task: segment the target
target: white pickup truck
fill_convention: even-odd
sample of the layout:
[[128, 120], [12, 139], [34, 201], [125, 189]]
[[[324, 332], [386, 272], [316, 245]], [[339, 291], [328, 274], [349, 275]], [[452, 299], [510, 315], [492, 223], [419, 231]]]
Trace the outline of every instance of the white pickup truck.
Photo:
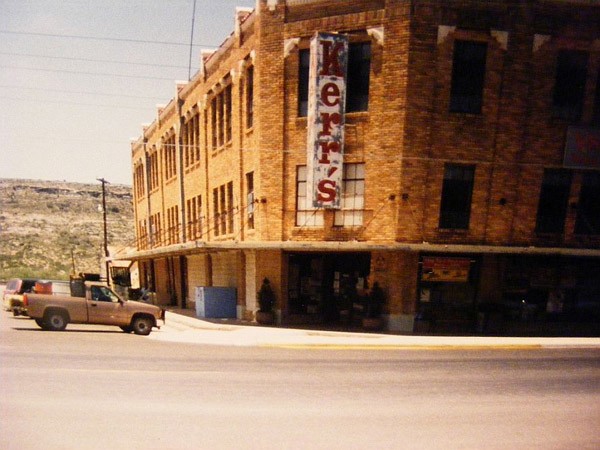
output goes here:
[[113, 325], [118, 326], [127, 333], [133, 332], [139, 335], [149, 335], [153, 327], [160, 328], [159, 319], [164, 325], [165, 315], [165, 310], [153, 305], [135, 301], [123, 300], [109, 288], [102, 283], [85, 282], [84, 289], [80, 289], [81, 296], [54, 295], [26, 293], [22, 299], [29, 315], [43, 330], [61, 331], [65, 329], [68, 323], [82, 324]]

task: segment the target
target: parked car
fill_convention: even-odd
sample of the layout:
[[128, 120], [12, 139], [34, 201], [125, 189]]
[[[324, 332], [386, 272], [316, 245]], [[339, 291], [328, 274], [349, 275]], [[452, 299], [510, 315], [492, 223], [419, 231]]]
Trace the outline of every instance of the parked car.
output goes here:
[[23, 293], [32, 292], [38, 279], [26, 279], [16, 278], [8, 281], [3, 296], [3, 308], [7, 311], [12, 311], [15, 316], [25, 314], [23, 303]]

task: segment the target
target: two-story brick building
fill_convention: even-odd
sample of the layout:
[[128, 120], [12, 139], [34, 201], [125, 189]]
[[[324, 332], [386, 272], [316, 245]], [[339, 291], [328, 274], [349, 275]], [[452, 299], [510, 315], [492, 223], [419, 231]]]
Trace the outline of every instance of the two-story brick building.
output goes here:
[[[366, 291], [377, 281], [384, 291], [386, 328], [391, 331], [522, 333], [548, 326], [551, 319], [561, 324], [554, 332], [594, 317], [600, 307], [600, 4], [587, 0], [346, 0], [257, 0], [255, 11], [236, 10], [234, 31], [215, 52], [203, 54], [201, 70], [188, 82], [178, 83], [174, 97], [132, 145], [137, 251], [127, 256], [140, 262], [142, 284], [156, 291], [160, 303], [193, 308], [195, 286], [235, 286], [239, 317], [251, 319], [257, 308], [256, 294], [264, 277], [275, 288], [278, 319], [284, 323], [357, 323]], [[335, 190], [338, 206], [322, 205], [310, 198], [315, 179], [314, 161], [328, 159], [315, 154], [308, 139], [323, 122], [315, 119], [315, 93], [310, 44], [317, 31], [343, 36], [347, 44], [340, 60], [348, 63], [341, 87], [322, 90], [320, 104], [340, 106], [335, 93], [345, 99], [342, 120], [326, 122], [341, 131], [343, 150], [336, 153], [342, 168]]]

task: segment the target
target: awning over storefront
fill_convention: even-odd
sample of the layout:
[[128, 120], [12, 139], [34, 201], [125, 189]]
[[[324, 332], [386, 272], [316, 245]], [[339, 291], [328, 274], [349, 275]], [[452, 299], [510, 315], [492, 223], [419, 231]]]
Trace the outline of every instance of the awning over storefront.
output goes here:
[[314, 242], [282, 241], [256, 242], [246, 241], [242, 242], [230, 241], [194, 241], [182, 244], [177, 244], [146, 250], [134, 251], [119, 255], [119, 259], [133, 261], [181, 255], [224, 251], [247, 250], [259, 250], [306, 251], [351, 252], [362, 251], [400, 251], [423, 252], [456, 253], [483, 253], [506, 254], [600, 257], [600, 249], [556, 247], [541, 247], [466, 245], [454, 245], [423, 243], [385, 243], [361, 241], [318, 241]]

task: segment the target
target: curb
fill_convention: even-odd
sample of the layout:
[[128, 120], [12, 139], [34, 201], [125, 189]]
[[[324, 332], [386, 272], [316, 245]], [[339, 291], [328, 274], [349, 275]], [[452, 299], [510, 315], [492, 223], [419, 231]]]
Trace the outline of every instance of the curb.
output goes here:
[[600, 338], [544, 337], [434, 336], [378, 334], [267, 327], [239, 324], [219, 324], [167, 311], [166, 324], [174, 323], [184, 327], [183, 331], [179, 329], [177, 335], [156, 336], [157, 339], [211, 345], [293, 349], [300, 350], [308, 349], [319, 350], [430, 350], [437, 351], [460, 350], [467, 351], [490, 350], [530, 350], [553, 349], [600, 349]]

